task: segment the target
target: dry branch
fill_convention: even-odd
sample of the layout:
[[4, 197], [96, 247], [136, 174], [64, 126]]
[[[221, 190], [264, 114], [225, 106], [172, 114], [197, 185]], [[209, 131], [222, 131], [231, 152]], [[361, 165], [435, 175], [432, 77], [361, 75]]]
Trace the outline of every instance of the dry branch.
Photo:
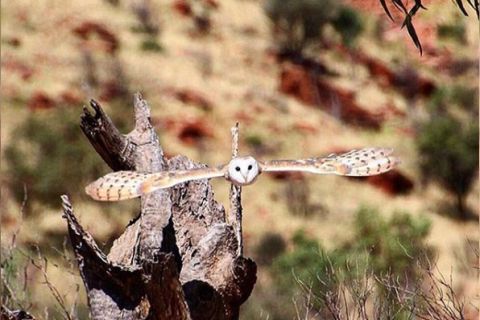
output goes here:
[[[71, 204], [66, 196], [61, 197], [71, 240], [82, 277], [85, 283], [92, 319], [120, 318], [127, 319], [238, 319], [239, 306], [249, 297], [256, 280], [256, 266], [254, 262], [241, 256], [241, 221], [226, 221], [224, 207], [214, 200], [212, 188], [207, 180], [189, 182], [167, 189], [157, 191], [141, 198], [141, 211], [138, 217], [114, 243], [109, 254], [105, 255], [98, 247], [93, 239], [81, 226], [76, 219]], [[113, 170], [135, 170], [145, 172], [194, 168], [204, 166], [181, 156], [165, 159], [155, 131], [150, 122], [150, 110], [145, 100], [137, 93], [134, 100], [135, 129], [127, 135], [121, 135], [96, 101], [90, 103], [96, 114], [91, 114], [86, 107], [82, 118], [81, 128], [95, 149]], [[236, 195], [236, 208], [241, 208], [239, 194]]]
[[2, 305], [0, 311], [1, 320], [35, 320], [35, 318], [27, 312], [23, 310], [11, 310], [6, 307], [6, 306]]
[[[242, 228], [242, 212], [243, 210], [241, 202], [241, 194], [242, 188], [232, 183], [230, 191], [230, 204], [229, 221], [234, 223], [237, 238], [238, 242], [238, 256], [241, 256], [243, 253]], [[237, 122], [236, 125], [231, 128], [232, 142], [232, 159], [238, 156], [239, 127]]]

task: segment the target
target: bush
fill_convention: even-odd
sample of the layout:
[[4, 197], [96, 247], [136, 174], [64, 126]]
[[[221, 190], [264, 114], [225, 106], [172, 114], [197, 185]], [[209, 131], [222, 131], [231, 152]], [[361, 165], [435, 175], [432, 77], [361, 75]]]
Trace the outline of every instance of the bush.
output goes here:
[[260, 149], [264, 147], [264, 142], [261, 136], [253, 134], [251, 134], [246, 136], [245, 141], [248, 146], [253, 149]]
[[354, 45], [356, 40], [361, 33], [364, 29], [364, 25], [359, 13], [354, 9], [350, 7], [346, 6], [342, 6], [339, 11], [338, 14], [333, 21], [333, 25], [335, 29], [339, 32], [342, 38], [343, 44], [349, 47]]
[[[298, 231], [292, 238], [293, 247], [292, 251], [284, 254], [275, 259], [272, 265], [271, 272], [272, 276], [275, 281], [275, 285], [282, 294], [292, 297], [299, 288], [299, 284], [303, 287], [308, 288], [312, 296], [323, 296], [325, 292], [335, 290], [337, 284], [336, 277], [331, 276], [335, 269], [336, 264], [332, 257], [314, 240], [305, 235], [302, 231]], [[325, 304], [320, 301], [312, 301], [314, 308], [321, 313], [325, 313]]]
[[[353, 237], [341, 250], [345, 258], [345, 280], [342, 284], [355, 294], [356, 291], [368, 293], [368, 286], [362, 283], [368, 279], [381, 279], [387, 284], [376, 281], [376, 286], [371, 293], [374, 304], [386, 318], [407, 319], [411, 316], [411, 310], [417, 303], [415, 295], [401, 302], [396, 295], [397, 287], [411, 289], [422, 284], [423, 272], [433, 254], [433, 249], [425, 243], [430, 229], [430, 221], [422, 217], [414, 218], [407, 213], [397, 212], [389, 219], [384, 219], [376, 209], [363, 207], [357, 211], [354, 222]], [[354, 296], [355, 303], [361, 306], [363, 302], [359, 298]], [[394, 280], [396, 288], [390, 286]]]
[[[272, 264], [271, 273], [277, 289], [284, 295], [293, 296], [300, 287], [306, 291], [305, 301], [323, 317], [328, 318], [331, 311], [331, 304], [338, 303], [338, 291], [347, 290], [354, 296], [356, 290], [366, 290], [374, 285], [363, 283], [368, 279], [395, 279], [395, 284], [402, 287], [422, 283], [422, 271], [426, 264], [426, 260], [431, 258], [433, 251], [425, 242], [430, 229], [430, 222], [424, 218], [414, 218], [406, 213], [397, 213], [390, 219], [384, 219], [375, 209], [361, 208], [356, 214], [352, 238], [335, 250], [329, 251], [324, 250], [317, 241], [307, 236], [301, 231], [297, 232], [292, 239], [293, 249], [277, 257]], [[379, 284], [375, 291], [377, 303], [390, 312], [400, 312], [403, 307], [392, 296], [391, 288]], [[361, 297], [352, 297], [355, 303], [362, 304]]]
[[266, 13], [273, 23], [274, 39], [283, 53], [288, 52], [301, 54], [304, 48], [310, 45], [321, 41], [323, 30], [326, 25], [331, 24], [340, 34], [345, 45], [350, 46], [354, 44], [356, 39], [363, 30], [363, 22], [356, 10], [348, 6], [343, 6], [340, 1], [328, 0], [268, 0], [265, 9]]
[[353, 237], [342, 250], [346, 256], [354, 257], [358, 261], [367, 254], [365, 266], [371, 269], [374, 274], [379, 275], [390, 273], [401, 277], [408, 281], [415, 281], [417, 274], [418, 268], [426, 259], [431, 257], [432, 253], [432, 249], [424, 243], [430, 230], [430, 222], [425, 218], [414, 218], [409, 214], [402, 212], [395, 213], [391, 219], [385, 220], [376, 210], [369, 208], [360, 208], [356, 215], [354, 225]]
[[449, 97], [451, 102], [457, 104], [463, 108], [464, 110], [473, 112], [478, 114], [478, 95], [479, 97], [478, 87], [467, 87], [463, 85], [456, 85], [451, 88]]
[[445, 188], [456, 196], [456, 205], [461, 218], [467, 219], [467, 211], [465, 205], [465, 197], [468, 193], [475, 178], [478, 169], [479, 153], [478, 139], [479, 131], [478, 123], [474, 122], [464, 125], [449, 115], [443, 114], [433, 118], [423, 125], [420, 135], [417, 141], [417, 148], [420, 155], [420, 167], [422, 174], [426, 179], [439, 182]]
[[478, 87], [470, 87], [463, 85], [451, 85], [453, 86], [443, 87], [437, 88], [433, 93], [429, 100], [428, 105], [429, 111], [435, 114], [441, 112], [445, 113], [447, 110], [447, 106], [455, 105], [459, 107], [473, 116], [478, 116]]
[[155, 38], [147, 38], [142, 41], [140, 46], [141, 50], [146, 51], [158, 52], [162, 52], [163, 50], [163, 48], [158, 42]]
[[8, 306], [13, 308], [14, 307], [26, 308], [28, 306], [31, 299], [31, 292], [25, 289], [28, 283], [25, 275], [27, 274], [26, 270], [26, 266], [28, 262], [26, 257], [21, 254], [18, 249], [2, 245], [1, 267], [2, 277], [2, 284], [1, 299], [2, 305]]
[[274, 233], [266, 233], [261, 239], [255, 250], [257, 263], [265, 265], [271, 264], [274, 259], [285, 251], [286, 247], [286, 243], [280, 234]]
[[274, 25], [274, 34], [275, 40], [283, 51], [301, 52], [306, 45], [319, 40], [324, 26], [329, 23], [337, 16], [339, 8], [338, 2], [333, 0], [270, 0], [266, 2], [265, 10], [267, 15], [272, 21]]
[[298, 216], [306, 217], [310, 216], [314, 213], [314, 209], [310, 202], [310, 189], [307, 181], [303, 179], [292, 179], [285, 185], [285, 196], [288, 212], [293, 215]]
[[15, 131], [13, 135], [15, 139], [6, 147], [5, 156], [7, 164], [10, 188], [17, 201], [22, 202], [24, 195], [23, 184], [27, 185], [28, 198], [56, 207], [60, 206], [59, 195], [67, 193], [73, 197], [83, 193], [83, 189], [86, 184], [101, 175], [104, 167], [99, 157], [91, 148], [78, 126], [79, 120], [79, 110], [72, 108], [60, 108], [55, 110], [32, 113]]
[[465, 26], [463, 22], [459, 22], [455, 24], [442, 24], [438, 25], [437, 30], [437, 36], [440, 38], [446, 39], [450, 39], [458, 42], [462, 44], [466, 42], [466, 30]]

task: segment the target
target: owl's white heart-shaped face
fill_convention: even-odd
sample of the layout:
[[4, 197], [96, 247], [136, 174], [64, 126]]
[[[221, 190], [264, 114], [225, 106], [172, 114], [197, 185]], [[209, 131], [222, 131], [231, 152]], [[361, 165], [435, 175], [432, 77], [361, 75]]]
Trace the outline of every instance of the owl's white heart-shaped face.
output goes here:
[[244, 157], [238, 157], [231, 160], [228, 166], [228, 176], [231, 182], [238, 185], [247, 185], [253, 183], [259, 174], [260, 172], [258, 163], [255, 158], [249, 156]]

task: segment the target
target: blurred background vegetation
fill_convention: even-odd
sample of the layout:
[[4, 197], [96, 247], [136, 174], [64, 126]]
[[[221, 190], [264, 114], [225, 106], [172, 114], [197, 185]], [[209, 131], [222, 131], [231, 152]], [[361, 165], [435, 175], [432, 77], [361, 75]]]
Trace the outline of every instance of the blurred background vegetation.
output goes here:
[[[67, 313], [84, 320], [88, 314], [83, 288], [66, 236], [66, 227], [60, 212], [60, 194], [69, 193], [81, 222], [106, 252], [138, 210], [138, 200], [114, 204], [98, 204], [83, 196], [84, 185], [109, 171], [80, 131], [79, 122], [83, 106], [93, 97], [99, 101], [123, 133], [132, 129], [132, 92], [141, 91], [152, 108], [152, 118], [167, 157], [182, 153], [199, 162], [214, 164], [228, 161], [230, 144], [229, 127], [240, 121], [241, 153], [264, 158], [303, 158], [367, 146], [393, 147], [403, 162], [398, 169], [386, 175], [361, 179], [285, 174], [263, 176], [254, 186], [244, 189], [244, 227], [246, 251], [259, 265], [257, 285], [241, 311], [242, 319], [329, 319], [334, 294], [347, 289], [353, 301], [358, 302], [367, 282], [375, 299], [366, 303], [370, 311], [377, 301], [382, 313], [406, 320], [409, 306], [424, 304], [421, 293], [402, 303], [395, 298], [392, 283], [424, 291], [434, 279], [426, 270], [435, 263], [435, 275], [452, 276], [452, 287], [460, 301], [465, 301], [465, 319], [478, 319], [476, 282], [478, 275], [478, 94], [478, 20], [467, 5], [468, 17], [451, 1], [423, 1], [429, 10], [418, 12], [413, 21], [424, 51], [421, 56], [407, 30], [400, 30], [404, 15], [386, 2], [395, 21], [389, 20], [379, 0], [222, 0], [89, 0], [68, 4], [57, 0], [2, 2], [1, 64], [2, 124], [2, 224], [2, 302], [11, 308], [23, 308], [41, 319], [65, 318]], [[218, 200], [227, 204], [229, 188], [223, 181], [212, 181]], [[59, 296], [49, 289], [50, 284], [58, 290]]]

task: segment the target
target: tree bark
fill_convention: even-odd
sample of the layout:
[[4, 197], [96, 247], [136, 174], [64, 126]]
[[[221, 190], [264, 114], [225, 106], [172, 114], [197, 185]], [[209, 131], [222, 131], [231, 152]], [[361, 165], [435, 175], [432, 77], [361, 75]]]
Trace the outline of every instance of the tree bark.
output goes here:
[[[86, 289], [92, 319], [237, 319], [240, 305], [248, 298], [256, 280], [256, 263], [242, 256], [241, 249], [241, 205], [237, 205], [240, 211], [233, 214], [240, 218], [235, 221], [226, 221], [225, 208], [215, 200], [211, 186], [206, 179], [184, 183], [171, 188], [157, 191], [142, 197], [140, 214], [114, 243], [107, 256], [100, 250], [93, 239], [81, 226], [75, 217], [68, 197], [62, 196], [64, 216], [67, 222], [70, 238]], [[195, 168], [205, 166], [182, 156], [165, 159], [157, 136], [150, 122], [150, 108], [140, 95], [136, 94], [134, 99], [135, 129], [127, 135], [121, 135], [97, 102], [91, 101], [94, 115], [85, 107], [81, 122], [81, 128], [97, 152], [113, 170], [134, 170], [146, 172]]]

